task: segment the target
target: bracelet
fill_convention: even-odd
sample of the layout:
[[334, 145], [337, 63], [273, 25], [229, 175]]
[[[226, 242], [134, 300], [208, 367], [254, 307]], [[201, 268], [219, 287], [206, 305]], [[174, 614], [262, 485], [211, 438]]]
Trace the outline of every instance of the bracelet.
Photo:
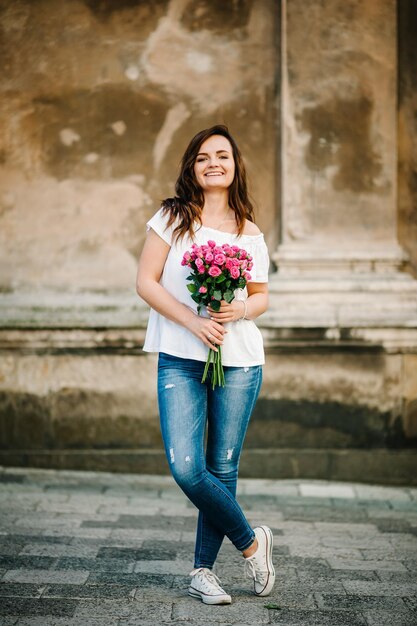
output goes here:
[[242, 317], [238, 319], [240, 320], [238, 321], [246, 319], [247, 311], [247, 304], [246, 300], [242, 300], [242, 301], [244, 305], [244, 313]]

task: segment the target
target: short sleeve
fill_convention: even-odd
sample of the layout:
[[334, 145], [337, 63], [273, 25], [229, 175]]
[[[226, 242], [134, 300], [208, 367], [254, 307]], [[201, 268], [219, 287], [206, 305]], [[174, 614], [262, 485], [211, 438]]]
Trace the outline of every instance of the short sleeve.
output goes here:
[[253, 266], [250, 272], [252, 278], [247, 282], [261, 282], [263, 283], [268, 282], [268, 273], [270, 261], [267, 247], [263, 237], [260, 237], [258, 241], [251, 247], [250, 253], [253, 258]]
[[169, 228], [167, 225], [169, 217], [169, 213], [163, 213], [162, 206], [146, 224], [146, 230], [148, 231], [152, 228], [168, 245], [172, 244], [173, 231], [175, 227], [175, 221]]

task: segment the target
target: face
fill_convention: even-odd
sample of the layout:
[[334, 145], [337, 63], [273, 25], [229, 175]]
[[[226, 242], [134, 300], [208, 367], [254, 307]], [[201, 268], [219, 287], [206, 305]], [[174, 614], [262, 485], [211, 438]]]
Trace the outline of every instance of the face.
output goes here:
[[198, 183], [204, 192], [216, 189], [227, 189], [232, 184], [235, 173], [235, 164], [233, 156], [232, 146], [227, 138], [220, 135], [213, 135], [203, 142], [197, 155], [194, 166], [194, 172]]

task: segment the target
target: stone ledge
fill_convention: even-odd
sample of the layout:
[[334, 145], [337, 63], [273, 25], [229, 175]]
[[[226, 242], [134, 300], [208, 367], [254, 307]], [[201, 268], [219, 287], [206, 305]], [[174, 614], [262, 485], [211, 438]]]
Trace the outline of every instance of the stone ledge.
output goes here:
[[[339, 351], [379, 351], [409, 353], [417, 352], [417, 328], [381, 327], [300, 327], [296, 326], [274, 327], [270, 321], [262, 316], [257, 324], [263, 336], [265, 348], [268, 353], [297, 350], [305, 348]], [[108, 354], [128, 354], [146, 356], [142, 350], [146, 331], [144, 327], [96, 328], [32, 328], [0, 328], [0, 352], [10, 352], [22, 354]]]
[[[417, 450], [362, 449], [307, 449], [277, 448], [251, 449], [247, 448], [243, 451], [239, 475], [243, 478], [286, 479], [317, 479], [393, 485], [417, 485]], [[106, 449], [60, 450], [0, 450], [0, 465], [11, 467], [31, 467], [57, 469], [86, 470], [165, 475], [169, 472], [163, 449]]]

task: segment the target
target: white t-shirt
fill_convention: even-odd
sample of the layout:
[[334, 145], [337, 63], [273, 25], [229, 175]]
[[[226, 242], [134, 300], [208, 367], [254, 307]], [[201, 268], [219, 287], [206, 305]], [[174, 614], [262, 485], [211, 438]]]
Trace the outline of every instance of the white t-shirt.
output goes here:
[[[187, 286], [188, 282], [186, 278], [190, 272], [190, 267], [180, 265], [184, 253], [191, 248], [192, 241], [187, 234], [177, 243], [173, 237], [173, 232], [178, 222], [175, 222], [167, 229], [168, 216], [162, 216], [162, 209], [159, 209], [147, 223], [147, 231], [151, 228], [171, 247], [166, 260], [160, 282], [163, 287], [178, 300], [197, 314], [197, 304], [192, 299]], [[188, 329], [166, 318], [151, 308], [143, 350], [149, 352], [164, 352], [174, 356], [206, 362], [209, 348]], [[228, 366], [248, 366], [261, 365], [265, 363], [263, 340], [261, 333], [253, 320], [240, 320], [223, 324], [229, 332], [225, 334], [222, 346], [222, 364]], [[250, 282], [268, 282], [269, 255], [263, 234], [240, 236], [195, 224], [195, 242], [199, 245], [206, 244], [209, 239], [213, 240], [219, 245], [226, 243], [244, 248], [253, 258], [253, 266], [250, 272], [252, 277]], [[247, 288], [235, 290], [235, 298], [240, 300], [247, 299]], [[208, 317], [207, 311], [204, 306], [199, 314]]]

